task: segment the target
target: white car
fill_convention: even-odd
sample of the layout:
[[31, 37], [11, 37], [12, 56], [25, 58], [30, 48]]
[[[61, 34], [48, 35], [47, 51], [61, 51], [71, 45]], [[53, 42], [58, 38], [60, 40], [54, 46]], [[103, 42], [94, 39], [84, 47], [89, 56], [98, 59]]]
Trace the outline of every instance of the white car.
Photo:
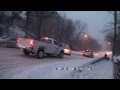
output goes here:
[[63, 44], [62, 42], [62, 45], [64, 49], [64, 54], [67, 55], [71, 56], [71, 50], [68, 44]]
[[36, 54], [37, 58], [41, 58], [45, 55], [43, 54], [58, 56], [59, 58], [63, 58], [64, 50], [63, 46], [62, 48], [60, 44], [57, 44], [59, 43], [55, 40], [47, 37], [43, 37], [43, 39], [42, 37], [40, 41], [39, 41], [31, 39], [19, 38], [18, 39], [17, 45], [18, 47], [23, 49], [23, 53], [26, 55], [27, 55], [31, 54], [29, 53]]
[[94, 57], [93, 52], [89, 50], [85, 50], [84, 52], [83, 50], [83, 57], [88, 57], [93, 58]]
[[63, 54], [68, 55], [70, 56], [71, 54], [71, 50], [70, 49], [66, 49], [65, 47], [64, 52], [65, 53]]

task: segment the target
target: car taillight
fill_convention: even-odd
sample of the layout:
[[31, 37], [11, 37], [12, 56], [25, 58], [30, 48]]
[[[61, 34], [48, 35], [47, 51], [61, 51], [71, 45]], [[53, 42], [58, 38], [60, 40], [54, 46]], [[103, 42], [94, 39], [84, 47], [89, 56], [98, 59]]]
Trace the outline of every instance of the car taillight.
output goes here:
[[30, 46], [31, 44], [33, 46], [35, 43], [32, 39], [30, 42]]

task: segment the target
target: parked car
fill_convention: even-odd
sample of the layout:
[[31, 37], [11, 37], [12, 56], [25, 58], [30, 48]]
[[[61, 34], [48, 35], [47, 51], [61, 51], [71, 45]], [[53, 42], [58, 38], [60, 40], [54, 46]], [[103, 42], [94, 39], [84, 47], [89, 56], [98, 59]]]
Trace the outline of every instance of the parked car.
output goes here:
[[89, 50], [85, 50], [84, 52], [83, 50], [83, 58], [84, 56], [87, 57], [93, 58], [94, 57], [93, 52]]
[[5, 37], [1, 39], [0, 42], [0, 46], [3, 47], [9, 47], [16, 48], [17, 46], [16, 47], [17, 43], [17, 38], [15, 37]]
[[8, 36], [2, 36], [4, 37], [0, 37], [0, 42], [1, 42], [7, 38], [11, 38]]

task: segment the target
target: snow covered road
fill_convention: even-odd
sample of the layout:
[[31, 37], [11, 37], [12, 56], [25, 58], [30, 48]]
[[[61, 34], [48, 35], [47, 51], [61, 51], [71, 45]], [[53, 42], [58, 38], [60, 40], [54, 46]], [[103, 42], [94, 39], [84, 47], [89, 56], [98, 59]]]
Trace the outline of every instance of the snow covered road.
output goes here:
[[[45, 57], [42, 59], [35, 59], [37, 58], [33, 55], [27, 56], [23, 55], [22, 51], [20, 49], [8, 48], [0, 48], [0, 79], [10, 79], [8, 78], [17, 79], [112, 79], [112, 63], [109, 61], [105, 61], [88, 66], [87, 69], [82, 72], [80, 72], [78, 71], [79, 67], [94, 60], [93, 58], [89, 58], [83, 57], [77, 53], [78, 54], [74, 53], [70, 56], [66, 56], [66, 54], [63, 59], [61, 59], [54, 57]], [[81, 69], [86, 69], [84, 68], [80, 68]], [[92, 71], [91, 69], [92, 67]]]
[[[68, 62], [68, 61], [59, 62], [50, 64], [46, 64], [39, 66], [39, 65], [31, 69], [26, 70], [23, 72], [12, 77], [12, 79], [113, 79], [113, 65], [111, 61], [104, 61], [106, 60], [100, 61], [99, 63], [91, 64], [87, 65], [89, 66], [78, 68], [88, 62], [86, 58], [86, 60], [84, 62], [79, 60], [71, 61]], [[82, 70], [82, 72], [79, 71]]]
[[50, 63], [42, 65], [35, 66], [34, 68], [26, 70], [23, 72], [12, 77], [12, 79], [71, 79], [72, 77], [71, 78], [72, 70], [73, 72], [76, 68], [76, 71], [78, 67], [87, 63], [91, 61], [92, 61], [94, 60], [90, 58], [82, 59], [74, 58], [74, 60], [65, 61], [52, 63], [50, 65]]
[[35, 59], [37, 58], [33, 55], [27, 56], [23, 55], [22, 51], [20, 49], [10, 48], [0, 48], [0, 76], [1, 80], [3, 78], [10, 78], [14, 75], [22, 72], [25, 70], [30, 69], [36, 66], [39, 66], [49, 64], [47, 65], [54, 63], [58, 63], [58, 66], [60, 62], [62, 62], [67, 61], [65, 65], [67, 65], [67, 62], [71, 62], [72, 63], [71, 61], [74, 61], [77, 65], [78, 60], [80, 64], [83, 64], [90, 61], [89, 58], [87, 61], [86, 58], [78, 55], [66, 56], [65, 55], [63, 59], [61, 59], [54, 57], [46, 57], [42, 59]]

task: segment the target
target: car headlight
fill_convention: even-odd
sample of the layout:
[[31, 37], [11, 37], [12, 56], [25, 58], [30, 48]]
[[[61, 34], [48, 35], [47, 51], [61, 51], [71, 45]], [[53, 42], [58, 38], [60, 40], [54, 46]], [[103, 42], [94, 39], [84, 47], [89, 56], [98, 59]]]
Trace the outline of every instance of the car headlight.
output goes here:
[[64, 49], [64, 53], [70, 53], [70, 50], [68, 49]]

